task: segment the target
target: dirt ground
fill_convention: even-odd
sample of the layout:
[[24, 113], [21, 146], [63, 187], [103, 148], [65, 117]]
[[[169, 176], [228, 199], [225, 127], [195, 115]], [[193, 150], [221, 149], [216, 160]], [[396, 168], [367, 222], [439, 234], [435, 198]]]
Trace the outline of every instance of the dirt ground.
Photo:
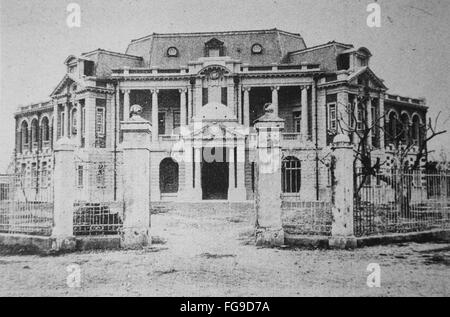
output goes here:
[[[365, 248], [354, 251], [308, 250], [296, 249], [272, 249], [256, 248], [251, 237], [252, 220], [250, 215], [238, 214], [232, 210], [217, 212], [212, 207], [210, 212], [206, 211], [185, 213], [181, 211], [165, 213], [152, 216], [152, 233], [157, 243], [145, 250], [133, 251], [87, 252], [50, 257], [32, 256], [0, 256], [0, 296], [269, 296], [450, 296], [450, 244], [410, 244]], [[381, 288], [369, 288], [366, 283], [369, 273], [366, 269], [370, 263], [378, 263], [381, 269]], [[81, 288], [72, 288], [67, 286], [68, 266], [77, 264], [81, 270]]]

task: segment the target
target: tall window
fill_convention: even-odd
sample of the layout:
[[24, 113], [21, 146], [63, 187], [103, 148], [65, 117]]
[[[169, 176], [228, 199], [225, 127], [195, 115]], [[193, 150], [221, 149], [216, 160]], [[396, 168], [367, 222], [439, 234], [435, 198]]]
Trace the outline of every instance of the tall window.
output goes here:
[[174, 111], [173, 114], [173, 129], [175, 129], [179, 127], [180, 127], [180, 111]]
[[328, 114], [329, 128], [331, 132], [336, 132], [337, 130], [337, 114], [336, 103], [330, 103], [328, 106]]
[[159, 112], [158, 115], [158, 129], [159, 135], [164, 135], [165, 133], [165, 119], [166, 115], [165, 112]]
[[38, 187], [37, 170], [36, 163], [32, 163], [31, 168], [31, 186], [32, 188], [36, 188]]
[[229, 105], [228, 104], [227, 87], [222, 87], [221, 90], [221, 103], [225, 105]]
[[47, 187], [47, 162], [42, 162], [42, 166], [41, 175], [41, 187], [43, 188]]
[[302, 132], [301, 131], [301, 112], [299, 111], [295, 111], [297, 112], [293, 112], [293, 116], [294, 124], [293, 122], [294, 127], [294, 131], [298, 133]]
[[60, 119], [59, 123], [60, 129], [60, 135], [61, 137], [64, 136], [65, 124], [65, 113], [63, 110], [60, 114]]
[[301, 184], [301, 164], [300, 160], [293, 156], [289, 156], [282, 160], [282, 192], [287, 193], [296, 193], [300, 192]]
[[105, 108], [101, 107], [97, 107], [96, 110], [96, 134], [99, 136], [104, 136], [105, 134]]
[[203, 106], [207, 104], [208, 102], [208, 88], [202, 88], [202, 104]]
[[77, 187], [79, 188], [83, 188], [84, 182], [84, 170], [82, 165], [78, 165], [80, 166], [77, 166]]
[[364, 110], [362, 106], [357, 104], [357, 129], [358, 131], [362, 131], [364, 128], [363, 124], [364, 122]]
[[23, 121], [21, 125], [21, 130], [22, 146], [22, 150], [25, 150], [28, 146], [29, 141], [28, 130], [28, 123], [25, 121]]
[[44, 142], [48, 142], [50, 139], [50, 134], [49, 121], [47, 117], [44, 117], [42, 120], [41, 126], [42, 132], [42, 139]]
[[420, 128], [421, 130], [420, 124], [420, 120], [418, 116], [417, 115], [413, 117], [412, 128], [412, 133], [411, 131], [413, 141], [415, 145], [419, 145], [421, 141], [421, 137]]
[[105, 176], [106, 170], [104, 169], [106, 169], [104, 164], [100, 163], [99, 165], [98, 163], [96, 178], [97, 187], [101, 188], [104, 187], [106, 182], [105, 183], [106, 178]]
[[72, 111], [71, 116], [71, 131], [72, 135], [76, 135], [78, 132], [77, 112], [77, 110], [75, 107]]
[[38, 142], [38, 135], [39, 127], [37, 119], [34, 119], [31, 124], [31, 140], [33, 144]]
[[371, 123], [373, 127], [372, 130], [372, 145], [376, 147], [379, 147], [379, 137], [380, 131], [378, 122], [379, 120], [378, 106], [377, 105], [373, 105], [371, 108], [371, 113], [372, 123]]

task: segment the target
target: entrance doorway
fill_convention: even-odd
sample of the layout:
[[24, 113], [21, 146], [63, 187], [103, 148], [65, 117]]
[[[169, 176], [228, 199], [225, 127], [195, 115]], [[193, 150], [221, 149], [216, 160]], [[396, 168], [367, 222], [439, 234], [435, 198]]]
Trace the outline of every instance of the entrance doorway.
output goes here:
[[201, 176], [202, 192], [202, 200], [228, 200], [229, 174], [229, 166], [226, 148], [204, 148], [202, 152]]

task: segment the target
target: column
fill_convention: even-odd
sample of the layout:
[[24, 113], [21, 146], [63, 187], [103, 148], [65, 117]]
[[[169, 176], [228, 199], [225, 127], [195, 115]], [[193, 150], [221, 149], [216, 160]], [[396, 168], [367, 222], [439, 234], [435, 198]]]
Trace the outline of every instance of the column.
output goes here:
[[193, 99], [193, 95], [192, 86], [189, 86], [188, 91], [188, 97], [187, 110], [188, 124], [190, 124], [192, 120], [193, 113], [192, 111]]
[[334, 169], [334, 173], [332, 173], [332, 213], [333, 217], [332, 228], [332, 234], [329, 240], [329, 247], [334, 248], [343, 249], [356, 247], [356, 240], [354, 236], [353, 223], [353, 147], [348, 136], [343, 134], [339, 134], [334, 138], [334, 142], [332, 147], [335, 164]]
[[241, 84], [238, 84], [237, 94], [238, 92], [237, 101], [237, 119], [239, 124], [243, 124], [242, 117], [242, 88]]
[[75, 239], [73, 236], [73, 210], [75, 186], [75, 168], [73, 164], [74, 160], [74, 146], [71, 141], [66, 138], [62, 138], [56, 142], [54, 152], [55, 159], [54, 172], [54, 214], [52, 236], [52, 249], [55, 251], [75, 249]]
[[159, 115], [158, 96], [159, 90], [155, 89], [153, 89], [152, 91], [151, 89], [152, 97], [152, 138], [153, 142], [157, 142], [159, 138], [159, 118], [158, 113]]
[[186, 126], [187, 109], [186, 108], [186, 96], [187, 90], [184, 88], [179, 90], [180, 94], [180, 127], [182, 127]]
[[193, 164], [195, 165], [195, 171], [194, 180], [195, 184], [194, 189], [194, 200], [201, 200], [202, 198], [201, 174], [201, 170], [202, 152], [201, 154], [202, 148], [200, 147], [194, 147], [194, 160]]
[[317, 125], [316, 118], [317, 114], [316, 103], [316, 88], [314, 83], [311, 87], [312, 87], [312, 96], [311, 100], [312, 106], [311, 104], [312, 114], [312, 138], [313, 142], [316, 142], [316, 128], [317, 130], [316, 123]]
[[234, 196], [236, 192], [236, 182], [235, 173], [236, 169], [235, 154], [236, 148], [235, 150], [234, 142], [230, 142], [232, 143], [225, 145], [227, 146], [227, 150], [229, 154], [228, 158], [229, 166], [229, 179], [228, 200], [230, 201], [234, 201]]
[[246, 151], [245, 143], [245, 139], [239, 139], [237, 142], [237, 148], [236, 146], [237, 156], [237, 161], [235, 162], [237, 170], [236, 176], [237, 178], [237, 199], [240, 201], [245, 201], [247, 196], [246, 194], [245, 181], [245, 149]]
[[380, 149], [384, 149], [385, 147], [385, 116], [384, 118], [385, 112], [384, 101], [385, 97], [384, 93], [381, 93], [379, 99], [379, 125], [380, 126], [379, 131], [379, 141]]
[[278, 92], [280, 88], [279, 86], [273, 86], [272, 88], [271, 86], [272, 94], [272, 105], [274, 109], [274, 116], [275, 114], [278, 118], [279, 109], [278, 98]]
[[124, 95], [124, 99], [123, 116], [123, 121], [128, 121], [130, 116], [130, 90], [125, 90], [123, 91]]
[[69, 104], [67, 103], [65, 103], [64, 108], [64, 131], [63, 133], [64, 137], [68, 138], [70, 137], [69, 132]]
[[308, 140], [308, 93], [307, 86], [303, 86], [301, 89], [301, 111], [302, 109], [301, 116], [301, 136], [304, 141]]
[[[53, 100], [53, 144], [54, 142], [55, 144], [58, 139], [58, 123], [59, 121], [58, 104], [56, 100]], [[54, 148], [54, 144], [53, 145]]]
[[80, 102], [77, 102], [76, 104], [77, 120], [76, 118], [77, 124], [77, 128], [76, 126], [77, 136], [76, 134], [77, 143], [76, 141], [77, 146], [81, 147], [82, 143], [82, 133], [81, 129], [82, 115], [82, 110]]
[[150, 147], [151, 127], [149, 122], [137, 116], [136, 120], [123, 122], [121, 128], [123, 132], [124, 140], [122, 144], [123, 153], [123, 157], [124, 205], [125, 203], [123, 230], [121, 245], [126, 248], [139, 248], [151, 244], [150, 223], [150, 183], [151, 179], [150, 168]]
[[195, 89], [195, 98], [194, 107], [193, 113], [194, 111], [194, 116], [198, 114], [203, 105], [202, 90], [202, 80], [197, 78], [196, 80]]
[[249, 87], [243, 87], [244, 95], [243, 115], [243, 124], [245, 127], [249, 127], [250, 125], [250, 117], [249, 119], [250, 114], [249, 93], [251, 88]]
[[228, 105], [227, 106], [232, 110], [233, 114], [237, 115], [236, 114], [236, 112], [235, 93], [234, 79], [232, 78], [230, 78], [228, 79], [229, 83], [227, 87], [227, 101]]
[[116, 101], [116, 106], [115, 110], [116, 114], [115, 113], [116, 131], [116, 141], [118, 145], [120, 138], [120, 90], [117, 86], [116, 92], [116, 96], [115, 97]]
[[368, 131], [367, 142], [368, 147], [371, 148], [372, 146], [372, 136], [374, 132], [375, 127], [373, 127], [372, 110], [372, 99], [370, 96], [366, 104], [367, 123], [366, 121], [366, 123]]
[[95, 129], [95, 107], [96, 99], [90, 96], [85, 98], [85, 148], [88, 148], [95, 147], [95, 138], [96, 134]]

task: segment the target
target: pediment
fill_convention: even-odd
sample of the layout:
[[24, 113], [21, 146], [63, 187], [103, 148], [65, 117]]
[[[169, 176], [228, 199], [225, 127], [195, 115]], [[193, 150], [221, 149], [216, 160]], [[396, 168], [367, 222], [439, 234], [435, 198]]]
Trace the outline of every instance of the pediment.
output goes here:
[[225, 43], [221, 41], [216, 38], [213, 38], [211, 39], [205, 43], [205, 46], [208, 48], [216, 49], [222, 47], [224, 44]]
[[73, 85], [75, 82], [78, 91], [82, 85], [82, 83], [81, 83], [74, 78], [71, 74], [66, 74], [53, 91], [50, 95], [51, 97], [54, 96], [64, 94], [68, 92], [72, 92], [74, 87]]
[[239, 131], [236, 126], [230, 126], [230, 127], [220, 123], [211, 123], [204, 126], [200, 129], [191, 133], [190, 136], [192, 139], [211, 140], [234, 139], [241, 139], [245, 137], [245, 135]]
[[355, 85], [363, 85], [373, 89], [385, 89], [386, 91], [387, 87], [384, 85], [384, 81], [380, 78], [368, 67], [363, 67], [353, 74], [348, 78], [349, 83]]

